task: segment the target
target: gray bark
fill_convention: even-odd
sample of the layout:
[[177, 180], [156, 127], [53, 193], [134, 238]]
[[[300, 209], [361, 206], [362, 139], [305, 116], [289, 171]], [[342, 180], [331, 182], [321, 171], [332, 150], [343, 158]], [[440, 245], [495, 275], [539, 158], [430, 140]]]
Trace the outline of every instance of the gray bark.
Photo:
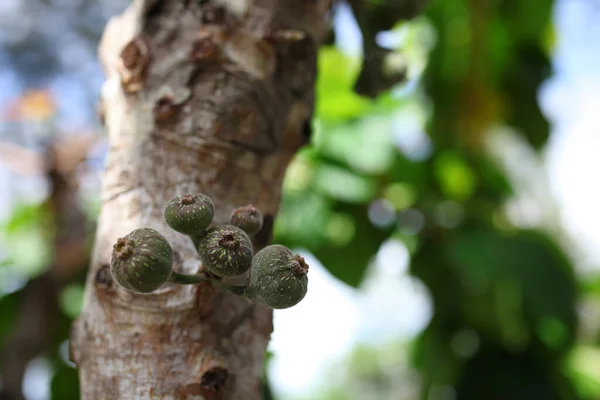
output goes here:
[[313, 107], [317, 47], [326, 30], [330, 0], [233, 0], [221, 1], [175, 0], [135, 0], [125, 13], [109, 22], [100, 46], [100, 56], [108, 76], [102, 92], [103, 111], [110, 147], [103, 180], [103, 204], [87, 283], [83, 312], [73, 327], [71, 352], [80, 374], [82, 399], [259, 399], [264, 354], [272, 329], [272, 310], [205, 284], [196, 286], [167, 285], [150, 295], [135, 295], [117, 286], [108, 270], [111, 251], [116, 239], [139, 227], [152, 227], [165, 235], [175, 248], [176, 271], [196, 274], [202, 266], [189, 238], [170, 230], [161, 217], [166, 202], [176, 195], [203, 192], [215, 201], [217, 222], [226, 222], [233, 208], [252, 203], [266, 214], [266, 229], [255, 239], [255, 251], [270, 241], [270, 224], [277, 211], [285, 168], [298, 148], [304, 144]]

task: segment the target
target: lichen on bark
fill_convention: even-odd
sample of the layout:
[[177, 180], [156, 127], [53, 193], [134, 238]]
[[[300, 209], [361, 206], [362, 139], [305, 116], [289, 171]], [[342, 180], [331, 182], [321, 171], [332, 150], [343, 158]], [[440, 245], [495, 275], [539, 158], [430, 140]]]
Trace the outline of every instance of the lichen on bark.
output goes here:
[[[71, 355], [79, 370], [82, 399], [259, 399], [264, 354], [272, 329], [272, 310], [206, 284], [183, 286], [168, 284], [152, 294], [142, 295], [127, 292], [112, 281], [108, 267], [114, 241], [140, 226], [157, 229], [174, 247], [175, 271], [196, 273], [201, 265], [190, 239], [170, 229], [163, 220], [164, 206], [172, 197], [189, 193], [207, 193], [215, 202], [215, 222], [227, 223], [233, 209], [244, 204], [255, 204], [265, 215], [265, 226], [255, 238], [255, 252], [269, 243], [269, 229], [278, 207], [282, 180], [288, 163], [305, 140], [302, 131], [312, 116], [317, 47], [329, 24], [326, 18], [331, 0], [261, 0], [249, 1], [135, 0], [125, 13], [109, 21], [99, 51], [107, 78], [101, 93], [109, 145], [102, 190], [103, 203], [87, 283], [83, 310], [72, 330]], [[305, 34], [293, 36], [272, 34], [281, 30], [295, 30]]]

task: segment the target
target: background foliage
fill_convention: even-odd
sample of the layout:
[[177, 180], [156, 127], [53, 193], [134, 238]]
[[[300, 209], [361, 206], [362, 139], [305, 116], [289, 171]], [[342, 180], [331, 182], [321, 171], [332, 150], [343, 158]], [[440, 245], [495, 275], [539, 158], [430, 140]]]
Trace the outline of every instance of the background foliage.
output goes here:
[[[526, 163], [504, 162], [507, 153], [524, 152], [535, 160], [548, 139], [550, 126], [538, 103], [538, 90], [552, 72], [549, 56], [553, 46], [552, 1], [432, 0], [422, 15], [408, 22], [392, 11], [393, 1], [376, 2], [355, 10], [372, 32], [387, 31], [394, 45], [381, 57], [365, 44], [366, 59], [351, 58], [332, 44], [324, 45], [319, 55], [318, 102], [310, 145], [302, 149], [288, 170], [280, 213], [275, 223], [275, 241], [313, 253], [336, 278], [355, 288], [361, 287], [368, 269], [383, 243], [391, 241], [404, 245], [410, 253], [410, 273], [425, 283], [433, 302], [433, 317], [424, 331], [412, 343], [394, 342], [383, 348], [360, 347], [336, 368], [338, 380], [312, 399], [592, 399], [600, 397], [600, 357], [596, 346], [598, 330], [582, 329], [577, 305], [596, 299], [599, 283], [578, 281], [571, 255], [565, 252], [567, 242], [551, 216], [537, 224], [525, 224], [512, 212], [523, 198], [515, 174], [526, 174]], [[77, 375], [67, 357], [68, 326], [80, 310], [85, 259], [64, 278], [56, 279], [57, 252], [72, 251], [56, 238], [73, 227], [73, 219], [62, 225], [49, 189], [47, 199], [20, 202], [0, 225], [3, 254], [0, 263], [0, 350], [15, 343], [14, 331], [32, 309], [26, 300], [35, 282], [48, 276], [56, 287], [55, 310], [51, 325], [41, 325], [44, 338], [34, 352], [27, 353], [27, 362], [36, 357], [51, 367], [51, 399], [77, 399]], [[55, 120], [60, 111], [41, 91], [23, 97], [9, 108], [0, 126], [2, 139], [33, 151], [39, 157], [50, 157], [64, 130]], [[0, 60], [14, 70], [17, 79], [35, 85], [69, 71], [70, 55], [56, 53], [39, 26], [32, 34], [2, 42]], [[54, 32], [55, 37], [72, 37], [91, 58], [105, 19], [86, 25], [69, 19], [68, 33]], [[381, 74], [374, 98], [358, 95], [354, 85], [377, 56], [385, 62], [387, 75], [403, 76], [386, 81]], [[85, 215], [85, 241], [78, 246], [89, 251], [97, 212], [98, 192], [79, 185], [79, 206]], [[97, 2], [80, 2], [76, 5], [41, 1], [29, 3], [63, 19], [75, 12], [91, 18]], [[80, 181], [90, 171], [99, 171], [92, 146], [82, 148], [89, 157], [62, 174], [68, 179]], [[58, 185], [51, 167], [37, 171], [51, 185]], [[99, 89], [92, 86], [79, 90], [89, 103]], [[18, 398], [18, 394], [6, 392], [6, 384], [0, 398]], [[17, 169], [4, 150], [4, 161]], [[397, 83], [383, 91], [381, 82]], [[537, 206], [552, 209], [552, 203]], [[275, 398], [269, 390], [264, 398]]]

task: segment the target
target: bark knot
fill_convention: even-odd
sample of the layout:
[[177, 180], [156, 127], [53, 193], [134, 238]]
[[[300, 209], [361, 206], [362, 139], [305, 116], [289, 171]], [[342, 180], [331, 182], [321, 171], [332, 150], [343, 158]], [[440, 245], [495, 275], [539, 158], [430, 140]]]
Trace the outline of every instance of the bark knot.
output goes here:
[[110, 271], [110, 266], [107, 264], [101, 266], [99, 270], [97, 272], [94, 281], [97, 288], [107, 288], [111, 285], [112, 281], [112, 277]]
[[143, 88], [147, 73], [150, 60], [150, 44], [148, 38], [139, 34], [127, 44], [122, 50], [120, 54], [120, 63], [118, 69], [121, 79], [122, 86], [125, 92], [132, 93], [139, 91]]
[[220, 49], [217, 43], [220, 39], [222, 42], [222, 33], [214, 30], [202, 29], [197, 35], [192, 45], [190, 56], [191, 60], [196, 62], [205, 61], [217, 61], [220, 57]]
[[175, 115], [177, 110], [174, 100], [171, 96], [164, 96], [157, 100], [153, 110], [154, 119], [156, 123], [162, 123], [167, 122], [172, 119]]
[[205, 389], [216, 392], [220, 392], [227, 382], [229, 378], [229, 372], [226, 368], [217, 366], [211, 368], [204, 372], [201, 379], [200, 385]]

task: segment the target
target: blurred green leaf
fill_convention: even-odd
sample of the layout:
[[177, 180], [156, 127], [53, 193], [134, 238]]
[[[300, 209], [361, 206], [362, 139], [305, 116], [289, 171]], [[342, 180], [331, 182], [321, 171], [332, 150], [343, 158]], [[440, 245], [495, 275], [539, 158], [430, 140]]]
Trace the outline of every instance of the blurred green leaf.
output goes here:
[[544, 51], [539, 43], [535, 45], [530, 44], [519, 46], [504, 78], [504, 86], [511, 101], [507, 106], [507, 122], [519, 130], [532, 146], [539, 150], [546, 142], [550, 132], [550, 125], [542, 112], [538, 101], [539, 89], [542, 83], [550, 77], [551, 69], [549, 56]]
[[384, 198], [392, 204], [396, 210], [403, 210], [413, 205], [416, 200], [416, 194], [414, 188], [409, 184], [404, 183], [400, 182], [394, 182], [387, 186], [384, 191]]
[[314, 184], [317, 189], [335, 199], [351, 203], [365, 203], [373, 199], [376, 194], [378, 186], [376, 181], [369, 177], [353, 173], [347, 169], [324, 163], [321, 163], [315, 171]]
[[369, 108], [369, 101], [354, 93], [352, 89], [354, 81], [359, 71], [360, 65], [360, 59], [350, 59], [334, 47], [322, 47], [319, 52], [318, 64], [317, 93], [317, 116], [325, 120], [340, 121], [355, 118], [364, 113]]
[[474, 194], [477, 183], [477, 179], [475, 174], [467, 162], [456, 153], [450, 152], [444, 152], [437, 157], [435, 167], [436, 175], [439, 185], [447, 197], [453, 199], [460, 201], [466, 200]]
[[473, 359], [469, 360], [464, 367], [461, 378], [456, 388], [456, 399], [473, 399], [502, 400], [506, 399], [517, 400], [543, 399], [548, 400], [573, 400], [577, 399], [565, 377], [556, 368], [556, 364], [540, 360], [532, 348], [523, 352], [511, 352], [504, 349], [486, 344]]
[[[510, 340], [508, 329], [515, 329], [518, 325], [509, 326], [505, 324], [515, 324], [522, 317], [527, 324], [528, 331], [537, 334], [539, 338], [556, 351], [561, 351], [571, 344], [574, 338], [577, 319], [575, 312], [576, 285], [566, 257], [547, 236], [534, 232], [524, 231], [507, 236], [494, 231], [473, 231], [469, 232], [459, 232], [447, 249], [449, 259], [458, 274], [468, 285], [483, 285], [481, 290], [493, 293], [493, 301], [500, 306], [495, 312], [498, 325], [505, 328], [497, 332], [503, 335], [505, 340]], [[502, 301], [502, 297], [512, 292], [512, 296], [505, 300], [518, 300], [516, 307], [512, 309], [509, 320], [503, 320], [500, 312], [511, 309], [497, 301]], [[507, 287], [498, 286], [509, 284], [514, 288], [509, 291]], [[481, 321], [473, 320], [473, 324], [482, 325]], [[494, 318], [492, 314], [486, 318]]]
[[38, 227], [48, 220], [46, 216], [48, 211], [44, 204], [18, 204], [11, 212], [10, 218], [1, 225], [3, 229], [8, 235], [24, 229], [27, 227]]
[[296, 193], [308, 190], [314, 177], [316, 167], [321, 161], [319, 154], [311, 147], [305, 147], [297, 153], [288, 166], [283, 184], [284, 194], [288, 192]]
[[83, 303], [84, 291], [84, 285], [80, 283], [76, 283], [67, 286], [63, 289], [60, 295], [60, 305], [63, 312], [68, 316], [74, 319], [78, 316], [81, 311]]
[[391, 229], [380, 229], [373, 226], [368, 218], [366, 207], [344, 205], [337, 206], [336, 211], [352, 217], [354, 221], [354, 229], [356, 233], [344, 246], [326, 246], [322, 244], [310, 249], [313, 253], [334, 276], [351, 286], [356, 287], [360, 284], [371, 259], [377, 252], [382, 243], [391, 235]]
[[0, 241], [10, 263], [20, 270], [18, 272], [24, 274], [30, 277], [34, 277], [42, 273], [48, 265], [48, 261], [52, 254], [52, 250], [50, 240], [51, 226], [50, 215], [45, 204], [27, 204], [25, 205], [20, 205], [13, 210], [9, 219], [0, 226]]
[[52, 400], [75, 400], [79, 399], [79, 380], [77, 370], [64, 365], [55, 371], [51, 381], [50, 391]]
[[600, 349], [594, 346], [586, 345], [579, 345], [569, 354], [566, 366], [567, 373], [571, 376], [575, 383], [579, 396], [584, 399], [595, 399], [600, 398]]
[[20, 290], [0, 297], [0, 346], [4, 345], [7, 336], [11, 331], [17, 318], [20, 307]]
[[506, 0], [498, 3], [498, 12], [500, 17], [505, 20], [510, 27], [510, 32], [515, 41], [527, 43], [538, 42], [545, 32], [547, 27], [551, 22], [553, 4], [554, 0], [538, 0], [534, 2], [525, 2], [517, 0]]
[[438, 319], [434, 317], [430, 324], [415, 341], [412, 357], [414, 365], [421, 371], [425, 386], [426, 387], [433, 383], [440, 384], [452, 384], [457, 378], [459, 374], [461, 362], [453, 351], [450, 342], [450, 338], [454, 330], [453, 327], [444, 327]]
[[313, 248], [317, 246], [327, 239], [327, 233], [325, 229], [331, 216], [332, 201], [326, 197], [319, 193], [306, 191], [296, 191], [290, 190], [284, 193], [281, 203], [279, 212], [275, 222], [274, 231], [274, 242], [288, 245], [290, 247], [302, 247]]
[[514, 194], [512, 186], [505, 173], [497, 163], [488, 156], [482, 154], [472, 156], [472, 162], [480, 180], [480, 185], [477, 187], [480, 189], [481, 195], [491, 199], [504, 199]]
[[388, 180], [396, 182], [402, 182], [406, 184], [410, 184], [416, 191], [418, 193], [424, 189], [430, 187], [430, 180], [428, 174], [428, 165], [423, 162], [419, 162], [411, 161], [401, 154], [397, 153], [390, 169], [387, 174]]
[[318, 68], [318, 75], [316, 85], [317, 96], [316, 117], [322, 122], [330, 122], [337, 123], [354, 120], [369, 113], [384, 113], [397, 109], [402, 102], [388, 93], [383, 94], [375, 100], [367, 99], [356, 94], [353, 88], [354, 82], [360, 71], [362, 59], [349, 57], [333, 46], [324, 46], [319, 49]]
[[315, 133], [313, 139], [314, 147], [323, 157], [337, 161], [359, 173], [371, 175], [381, 174], [387, 171], [392, 163], [396, 152], [392, 140], [392, 120], [391, 115], [366, 117], [352, 123], [340, 124], [320, 124], [320, 128]]
[[18, 268], [19, 272], [31, 277], [37, 276], [44, 272], [48, 265], [48, 261], [51, 256], [51, 248], [48, 242], [39, 232], [31, 231], [18, 231], [2, 238], [3, 245], [4, 245], [11, 261], [11, 264]]
[[595, 274], [587, 277], [586, 278], [582, 283], [581, 281], [581, 287], [582, 291], [586, 293], [590, 293], [595, 296], [600, 296], [600, 276], [599, 276]]

